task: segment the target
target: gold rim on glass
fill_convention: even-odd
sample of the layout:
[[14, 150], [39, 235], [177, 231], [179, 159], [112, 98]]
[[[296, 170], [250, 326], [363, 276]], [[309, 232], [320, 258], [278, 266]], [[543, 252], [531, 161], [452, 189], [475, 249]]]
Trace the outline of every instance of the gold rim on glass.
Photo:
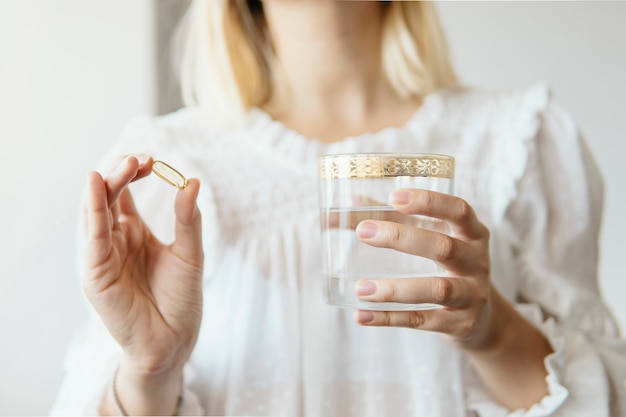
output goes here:
[[404, 176], [421, 177], [430, 177], [454, 179], [455, 171], [455, 160], [452, 156], [436, 154], [341, 154], [337, 155], [328, 155], [320, 156], [318, 160], [319, 176], [322, 179], [359, 178], [379, 178]]

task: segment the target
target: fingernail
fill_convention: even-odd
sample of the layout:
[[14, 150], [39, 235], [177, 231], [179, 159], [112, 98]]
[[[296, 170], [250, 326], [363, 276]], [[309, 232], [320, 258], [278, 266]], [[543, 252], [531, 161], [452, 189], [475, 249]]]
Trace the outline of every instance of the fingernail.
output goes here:
[[375, 314], [370, 311], [358, 310], [356, 316], [357, 314], [357, 321], [358, 323], [362, 323], [364, 324], [372, 322], [374, 319], [374, 315]]
[[411, 194], [409, 191], [401, 190], [396, 190], [391, 193], [390, 198], [390, 202], [393, 204], [404, 205], [409, 203], [411, 199]]
[[377, 288], [376, 284], [374, 281], [368, 280], [359, 280], [355, 285], [355, 291], [358, 296], [365, 296], [372, 295], [376, 292]]
[[365, 221], [360, 223], [359, 224], [356, 229], [357, 236], [361, 238], [372, 238], [376, 235], [378, 227], [375, 223]]

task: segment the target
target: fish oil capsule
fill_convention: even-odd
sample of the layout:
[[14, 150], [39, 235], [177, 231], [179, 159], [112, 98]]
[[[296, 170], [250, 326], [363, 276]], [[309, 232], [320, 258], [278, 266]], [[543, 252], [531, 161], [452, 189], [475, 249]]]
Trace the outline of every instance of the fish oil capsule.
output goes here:
[[176, 187], [183, 190], [187, 185], [187, 179], [178, 171], [168, 164], [162, 161], [155, 160], [152, 165], [152, 171], [163, 180]]

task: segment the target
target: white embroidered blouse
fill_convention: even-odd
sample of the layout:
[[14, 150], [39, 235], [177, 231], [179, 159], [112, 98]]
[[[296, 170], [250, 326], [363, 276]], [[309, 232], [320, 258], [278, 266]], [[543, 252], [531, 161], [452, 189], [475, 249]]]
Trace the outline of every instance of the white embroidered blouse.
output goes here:
[[[228, 133], [218, 132], [188, 109], [165, 116], [142, 118], [130, 124], [106, 160], [128, 153], [145, 153], [168, 162], [188, 176], [201, 179], [200, 203], [206, 259], [204, 286], [204, 311], [199, 339], [185, 371], [182, 414], [285, 416], [364, 417], [569, 416], [626, 416], [626, 348], [599, 293], [597, 280], [598, 234], [602, 210], [603, 186], [600, 174], [571, 117], [550, 99], [548, 88], [540, 85], [514, 91], [491, 91], [468, 88], [431, 94], [404, 128], [390, 128], [328, 144], [301, 136], [257, 109], [249, 111], [245, 127]], [[492, 282], [546, 335], [555, 352], [545, 359], [550, 394], [528, 410], [506, 410], [492, 399], [462, 354], [438, 334], [398, 328], [367, 328], [353, 323], [352, 311], [325, 305], [321, 293], [316, 156], [321, 154], [351, 152], [431, 152], [455, 155], [457, 162], [455, 193], [470, 202], [491, 232]], [[66, 377], [51, 413], [62, 415], [94, 415], [115, 368], [120, 350], [95, 315], [77, 335], [65, 360]], [[173, 188], [151, 176], [131, 186], [138, 208], [156, 235], [164, 241], [173, 240]]]

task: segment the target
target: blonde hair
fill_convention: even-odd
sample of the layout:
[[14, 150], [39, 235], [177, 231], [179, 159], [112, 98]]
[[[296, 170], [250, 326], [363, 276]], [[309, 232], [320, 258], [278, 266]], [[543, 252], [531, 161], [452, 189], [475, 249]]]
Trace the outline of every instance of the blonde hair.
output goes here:
[[[273, 65], [274, 54], [263, 14], [261, 3], [257, 0], [193, 0], [186, 16], [185, 29], [186, 33], [181, 57], [180, 78], [183, 103], [188, 107], [200, 108], [219, 126], [225, 128], [238, 125], [248, 109], [265, 104], [271, 96], [274, 76]], [[423, 97], [439, 89], [454, 87], [458, 82], [449, 58], [445, 39], [434, 5], [430, 2], [393, 1], [383, 3], [386, 8], [383, 24], [382, 56], [384, 72], [390, 84], [399, 95], [406, 97]]]

